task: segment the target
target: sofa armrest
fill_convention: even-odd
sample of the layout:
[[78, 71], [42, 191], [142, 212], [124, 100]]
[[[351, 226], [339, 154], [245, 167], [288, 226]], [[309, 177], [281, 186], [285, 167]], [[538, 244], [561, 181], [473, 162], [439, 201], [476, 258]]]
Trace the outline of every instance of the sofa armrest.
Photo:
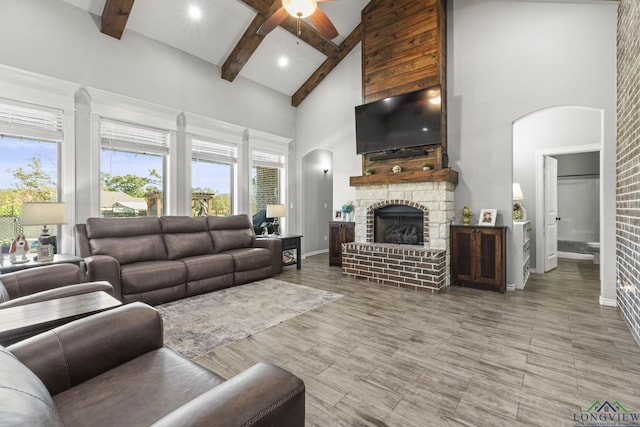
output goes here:
[[258, 363], [245, 371], [180, 407], [153, 424], [154, 427], [165, 427], [170, 426], [193, 427], [205, 426], [226, 427], [245, 425], [255, 426], [304, 427], [305, 421], [305, 386], [301, 379], [281, 368], [265, 363]]
[[94, 255], [84, 259], [87, 267], [87, 276], [89, 281], [107, 281], [113, 286], [113, 296], [121, 301], [122, 301], [122, 293], [120, 273], [120, 264], [116, 258], [106, 255]]
[[7, 348], [25, 365], [37, 375], [52, 395], [59, 393], [148, 352], [163, 347], [163, 334], [162, 319], [156, 310], [144, 303], [133, 303], [71, 322], [12, 345]]
[[107, 281], [98, 281], [69, 285], [60, 287], [10, 300], [0, 304], [0, 309], [24, 305], [38, 302], [51, 300], [98, 291], [103, 291], [111, 295], [113, 294], [113, 287]]
[[255, 247], [259, 247], [269, 249], [271, 253], [272, 275], [276, 275], [281, 273], [283, 268], [282, 261], [282, 240], [275, 238], [255, 238]]
[[6, 289], [11, 299], [16, 298], [66, 285], [80, 283], [82, 280], [81, 270], [77, 265], [68, 263], [43, 266], [1, 275], [0, 282]]

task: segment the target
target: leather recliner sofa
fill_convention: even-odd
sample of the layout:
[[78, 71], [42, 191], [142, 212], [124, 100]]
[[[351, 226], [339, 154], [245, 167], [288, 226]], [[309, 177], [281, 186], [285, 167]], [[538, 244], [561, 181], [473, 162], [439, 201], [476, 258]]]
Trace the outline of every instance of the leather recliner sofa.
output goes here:
[[286, 370], [268, 364], [260, 363], [227, 380], [163, 346], [162, 319], [156, 310], [144, 303], [134, 303], [72, 322], [5, 348], [0, 345], [0, 423], [4, 426], [151, 426], [262, 426], [303, 427], [305, 415], [305, 390], [303, 381]]
[[277, 239], [256, 239], [250, 219], [246, 214], [224, 217], [195, 217], [177, 216], [126, 218], [89, 218], [86, 223], [76, 225], [78, 252], [86, 260], [89, 280], [105, 280], [113, 285], [115, 297], [125, 303], [140, 301], [154, 305], [270, 277], [282, 271], [282, 242]]
[[83, 283], [81, 270], [79, 266], [72, 264], [53, 264], [0, 275], [0, 309], [12, 307], [49, 300], [98, 291], [103, 291], [111, 295], [113, 294], [113, 287], [108, 282], [102, 281]]

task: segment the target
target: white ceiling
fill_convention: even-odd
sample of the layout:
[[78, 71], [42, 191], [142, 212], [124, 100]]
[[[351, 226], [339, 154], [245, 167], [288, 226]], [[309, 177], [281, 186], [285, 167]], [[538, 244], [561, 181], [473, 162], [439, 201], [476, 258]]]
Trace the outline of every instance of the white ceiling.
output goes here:
[[[135, 0], [123, 37], [125, 39], [128, 31], [133, 31], [171, 46], [219, 66], [221, 66], [255, 16], [255, 12], [239, 0], [193, 0], [187, 1], [165, 0]], [[279, 27], [267, 35], [239, 75], [291, 96], [325, 60], [326, 56], [295, 37], [287, 31]], [[339, 45], [360, 22], [362, 10], [370, 0], [341, 0], [328, 2], [317, 3], [331, 20], [340, 34], [333, 42]], [[100, 17], [106, 0], [63, 0]], [[190, 4], [199, 5], [204, 13], [199, 21], [193, 21], [188, 17], [187, 8]], [[288, 66], [284, 68], [278, 65], [278, 59], [285, 55], [289, 60]]]

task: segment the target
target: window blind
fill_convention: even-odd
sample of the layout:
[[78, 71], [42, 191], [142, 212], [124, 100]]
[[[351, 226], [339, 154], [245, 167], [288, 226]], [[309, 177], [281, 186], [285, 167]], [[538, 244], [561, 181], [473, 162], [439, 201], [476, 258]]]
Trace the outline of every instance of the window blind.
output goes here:
[[194, 137], [192, 140], [192, 158], [195, 160], [199, 160], [230, 164], [235, 164], [237, 161], [237, 146], [214, 141], [210, 141]]
[[63, 137], [63, 118], [64, 114], [63, 110], [1, 98], [0, 99], [0, 132], [4, 134], [19, 137], [35, 139], [42, 139], [52, 141], [62, 141]]
[[252, 158], [254, 166], [270, 167], [279, 168], [284, 168], [284, 163], [285, 157], [283, 154], [273, 153], [257, 150], [253, 150], [252, 154]]
[[169, 152], [169, 131], [105, 119], [100, 119], [100, 128], [101, 148], [106, 149], [136, 153], [167, 155]]

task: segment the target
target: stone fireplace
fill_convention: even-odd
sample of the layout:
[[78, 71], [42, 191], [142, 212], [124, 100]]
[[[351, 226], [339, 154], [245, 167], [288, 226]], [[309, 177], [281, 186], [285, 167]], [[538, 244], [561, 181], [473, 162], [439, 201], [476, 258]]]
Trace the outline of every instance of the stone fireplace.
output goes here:
[[449, 225], [454, 217], [454, 182], [417, 182], [375, 185], [360, 185], [356, 186], [355, 214], [356, 230], [355, 242], [344, 244], [342, 265], [343, 273], [351, 276], [393, 285], [437, 292], [449, 285]]

